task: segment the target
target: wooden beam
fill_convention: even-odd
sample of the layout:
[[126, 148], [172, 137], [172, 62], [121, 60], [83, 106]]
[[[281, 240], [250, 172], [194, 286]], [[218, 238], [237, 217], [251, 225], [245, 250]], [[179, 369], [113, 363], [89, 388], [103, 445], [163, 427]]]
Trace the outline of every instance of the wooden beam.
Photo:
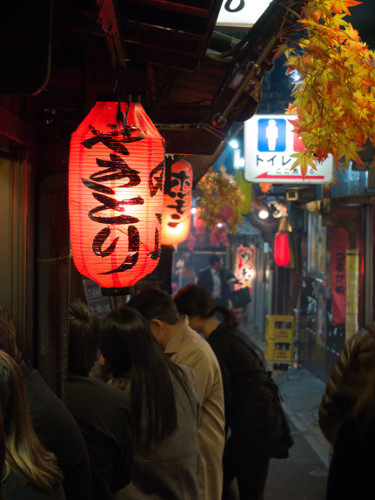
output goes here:
[[17, 116], [5, 109], [0, 107], [0, 135], [1, 135], [27, 148], [30, 148], [33, 142], [34, 136], [33, 129], [25, 122]]
[[348, 232], [348, 245], [349, 249], [357, 249], [357, 241], [358, 225], [357, 220], [353, 219], [342, 219], [336, 218], [331, 215], [322, 215], [322, 225], [328, 227], [341, 227]]

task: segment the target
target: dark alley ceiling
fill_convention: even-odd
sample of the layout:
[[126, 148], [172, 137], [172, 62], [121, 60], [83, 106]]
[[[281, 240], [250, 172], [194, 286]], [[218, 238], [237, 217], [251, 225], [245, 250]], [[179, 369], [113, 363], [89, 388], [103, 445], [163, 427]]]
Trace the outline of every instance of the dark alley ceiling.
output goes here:
[[24, 2], [25, 8], [9, 4], [2, 22], [2, 64], [8, 71], [0, 86], [0, 92], [4, 94], [35, 94], [28, 102], [27, 113], [49, 129], [54, 136], [67, 140], [98, 99], [138, 98], [166, 141], [166, 154], [185, 156], [193, 165], [195, 181], [200, 178], [218, 156], [229, 133], [239, 124], [253, 116], [261, 99], [261, 86], [264, 75], [272, 67], [272, 50], [279, 41], [279, 28], [294, 24], [296, 18], [289, 6], [298, 11], [304, 0], [275, 0], [251, 29], [232, 36], [230, 30], [220, 29], [214, 26], [223, 0], [54, 0], [40, 0], [37, 11], [30, 2]]

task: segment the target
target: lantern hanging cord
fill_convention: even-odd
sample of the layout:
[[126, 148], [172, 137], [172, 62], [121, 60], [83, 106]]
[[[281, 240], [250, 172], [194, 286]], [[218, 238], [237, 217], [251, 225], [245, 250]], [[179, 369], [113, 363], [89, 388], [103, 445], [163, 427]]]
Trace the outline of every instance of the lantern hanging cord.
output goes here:
[[41, 259], [43, 258], [36, 259], [36, 261], [39, 265], [39, 263], [44, 263], [57, 262], [73, 258], [71, 252], [69, 255], [53, 258]]
[[130, 132], [129, 127], [127, 127], [127, 120], [130, 107], [130, 102], [131, 100], [129, 96], [128, 100], [128, 104], [125, 115], [124, 113], [121, 109], [121, 102], [119, 98], [118, 103], [118, 107], [117, 114], [116, 118], [118, 123], [121, 123], [123, 130], [124, 135], [129, 136]]
[[108, 36], [112, 39], [113, 49], [115, 54], [116, 62], [116, 79], [115, 86], [113, 92], [115, 94], [117, 94], [118, 106], [116, 119], [118, 124], [120, 123], [123, 127], [124, 135], [126, 134], [126, 126], [127, 118], [129, 110], [129, 105], [126, 112], [126, 116], [124, 118], [124, 114], [121, 109], [121, 100], [120, 77], [120, 65], [119, 56], [115, 41], [115, 38], [111, 30]]

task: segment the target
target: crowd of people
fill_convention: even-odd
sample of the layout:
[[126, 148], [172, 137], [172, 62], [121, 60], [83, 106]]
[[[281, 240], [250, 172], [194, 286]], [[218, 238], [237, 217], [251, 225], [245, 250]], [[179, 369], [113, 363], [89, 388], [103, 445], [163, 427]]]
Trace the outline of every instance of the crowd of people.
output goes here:
[[[110, 313], [100, 322], [83, 300], [71, 299], [69, 326], [68, 376], [64, 401], [58, 398], [18, 349], [14, 323], [7, 309], [0, 303], [0, 500], [144, 500], [263, 500], [270, 458], [287, 458], [293, 441], [275, 383], [267, 370], [263, 355], [239, 326], [235, 314], [206, 288], [196, 284], [187, 284], [173, 296], [155, 287], [149, 287], [135, 294], [126, 305]], [[319, 410], [319, 425], [324, 435], [333, 446], [327, 485], [326, 500], [365, 498], [372, 485], [375, 408], [375, 328], [373, 324], [350, 338], [338, 358], [324, 392]]]
[[[262, 500], [270, 457], [287, 457], [293, 441], [278, 398], [276, 386], [266, 371], [262, 357], [253, 344], [242, 337], [235, 318], [225, 306], [218, 304], [208, 291], [196, 285], [186, 285], [175, 297], [155, 287], [149, 287], [135, 294], [127, 303], [99, 322], [86, 303], [78, 299], [71, 299], [69, 325], [68, 376], [64, 401], [58, 398], [18, 349], [14, 324], [6, 308], [0, 305], [0, 460], [2, 468], [1, 495], [6, 500], [70, 499], [91, 500], [124, 499], [217, 500], [234, 498], [233, 479], [237, 479], [240, 500]], [[222, 314], [224, 319], [218, 320], [216, 314]]]

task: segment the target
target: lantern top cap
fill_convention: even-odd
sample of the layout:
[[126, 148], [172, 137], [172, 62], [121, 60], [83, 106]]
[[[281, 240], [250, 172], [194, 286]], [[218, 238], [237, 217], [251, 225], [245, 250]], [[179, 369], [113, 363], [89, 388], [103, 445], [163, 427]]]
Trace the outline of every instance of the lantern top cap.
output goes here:
[[142, 99], [140, 94], [135, 95], [131, 94], [121, 93], [119, 94], [97, 94], [96, 98], [96, 102], [116, 102], [116, 103], [120, 102], [128, 104], [135, 103], [136, 103], [140, 104]]
[[94, 134], [98, 135], [98, 130], [102, 134], [108, 134], [112, 135], [119, 124], [118, 114], [122, 112], [125, 116], [125, 120], [124, 124], [133, 131], [138, 130], [140, 134], [143, 134], [145, 139], [150, 140], [160, 140], [164, 148], [165, 141], [145, 111], [141, 103], [136, 103], [118, 102], [114, 101], [97, 101], [94, 106], [86, 116], [72, 135], [79, 134], [85, 134], [90, 135]]

